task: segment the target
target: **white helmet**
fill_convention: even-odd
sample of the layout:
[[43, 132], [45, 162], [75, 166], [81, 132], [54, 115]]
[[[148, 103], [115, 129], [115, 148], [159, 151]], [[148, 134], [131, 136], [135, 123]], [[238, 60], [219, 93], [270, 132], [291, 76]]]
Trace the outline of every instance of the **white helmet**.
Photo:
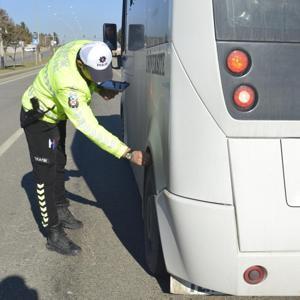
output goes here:
[[107, 81], [112, 79], [112, 69], [111, 65], [112, 59], [112, 54], [110, 49], [105, 43], [101, 42], [93, 42], [85, 45], [81, 48], [79, 52], [79, 56], [82, 61], [87, 68], [94, 82], [98, 84], [102, 82]]

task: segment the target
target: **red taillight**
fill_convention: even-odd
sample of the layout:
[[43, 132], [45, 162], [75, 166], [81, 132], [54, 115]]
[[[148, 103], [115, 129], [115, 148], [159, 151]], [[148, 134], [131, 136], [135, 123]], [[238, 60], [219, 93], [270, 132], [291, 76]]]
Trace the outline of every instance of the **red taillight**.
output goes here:
[[234, 50], [228, 55], [227, 60], [227, 68], [233, 73], [237, 75], [242, 75], [249, 69], [250, 65], [250, 59], [248, 54], [241, 50]]
[[255, 90], [251, 86], [245, 85], [240, 85], [234, 92], [233, 99], [235, 104], [239, 109], [244, 110], [249, 110], [255, 106], [256, 102], [256, 94]]
[[253, 266], [249, 268], [244, 272], [244, 280], [249, 284], [258, 284], [262, 282], [267, 276], [267, 272], [265, 268], [261, 266]]

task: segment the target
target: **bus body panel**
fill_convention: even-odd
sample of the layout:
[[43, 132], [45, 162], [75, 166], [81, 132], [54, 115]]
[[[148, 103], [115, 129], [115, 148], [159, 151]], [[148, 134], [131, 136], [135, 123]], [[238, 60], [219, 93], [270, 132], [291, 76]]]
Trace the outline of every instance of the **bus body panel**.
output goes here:
[[300, 227], [300, 209], [290, 207], [287, 203], [285, 187], [285, 179], [286, 173], [283, 172], [283, 163], [281, 143], [280, 139], [229, 139], [232, 174], [232, 180], [237, 216], [237, 223], [239, 234], [240, 250], [248, 252], [279, 251], [300, 251], [300, 241], [299, 237]]
[[286, 139], [282, 141], [282, 147], [283, 163], [285, 180], [286, 192], [286, 196], [288, 205], [292, 207], [298, 207], [300, 210], [300, 184], [299, 186], [300, 178], [300, 139]]
[[[157, 208], [163, 248], [168, 271], [173, 274], [187, 281], [208, 289], [216, 290], [230, 295], [249, 296], [300, 296], [299, 276], [300, 270], [300, 252], [257, 252], [253, 253], [245, 252], [239, 252], [235, 219], [234, 207], [195, 201], [174, 195], [165, 190], [157, 199]], [[254, 265], [260, 265], [265, 267], [269, 273], [265, 281], [257, 285], [248, 285], [242, 277], [246, 269]]]
[[[133, 149], [145, 149], [145, 142], [147, 138], [147, 126], [148, 122], [146, 108], [144, 104], [145, 95], [146, 87], [146, 77], [145, 70], [146, 66], [145, 61], [145, 53], [143, 49], [142, 51], [128, 53], [126, 56], [125, 66], [123, 74], [123, 80], [129, 82], [130, 86], [122, 96], [122, 97], [124, 128], [124, 136], [127, 143]], [[141, 168], [133, 168], [140, 192], [142, 193], [143, 169]], [[145, 126], [139, 126], [136, 124], [140, 124], [145, 122]]]
[[[147, 15], [146, 12], [146, 1], [138, 1], [134, 3], [134, 9], [132, 9], [131, 4], [132, 1], [127, 1], [126, 24], [126, 54], [123, 58], [124, 63], [123, 74], [123, 80], [124, 80], [130, 83], [129, 88], [123, 93], [122, 98], [124, 129], [124, 138], [127, 144], [133, 149], [144, 149], [148, 134], [147, 129], [149, 121], [145, 103], [146, 87], [146, 72], [145, 49], [139, 45], [140, 43], [139, 38], [134, 34], [129, 31], [129, 25], [144, 24]], [[133, 167], [133, 171], [135, 175], [140, 193], [143, 194], [143, 169]], [[139, 51], [134, 50], [139, 46]], [[142, 122], [145, 126], [139, 126]]]
[[216, 124], [195, 91], [174, 50], [172, 57], [171, 84], [170, 121], [169, 137], [170, 141], [169, 153], [170, 159], [169, 183], [168, 190], [175, 194], [194, 199], [200, 199], [204, 201], [225, 204], [232, 204], [232, 196], [229, 161], [227, 146], [227, 140], [224, 134]]
[[[131, 148], [150, 150], [152, 155], [157, 194], [157, 211], [162, 245], [168, 271], [175, 276], [202, 287], [230, 294], [241, 295], [300, 295], [298, 279], [300, 272], [300, 252], [296, 231], [299, 227], [297, 219], [298, 209], [287, 204], [285, 190], [292, 199], [297, 196], [297, 186], [291, 179], [297, 171], [293, 166], [299, 146], [286, 139], [299, 136], [300, 121], [278, 121], [236, 120], [229, 113], [226, 106], [221, 78], [217, 43], [215, 35], [213, 5], [212, 0], [171, 1], [147, 0], [128, 1], [127, 22], [126, 30], [127, 42], [125, 57], [124, 79], [132, 84], [123, 95], [124, 115], [127, 140]], [[260, 285], [249, 285], [244, 281], [243, 272], [252, 265], [263, 265], [268, 271], [268, 277]], [[144, 172], [141, 168], [133, 167], [141, 195], [143, 195]], [[138, 31], [137, 40], [128, 37], [131, 29]], [[144, 45], [140, 39], [140, 33], [144, 30]], [[249, 192], [251, 183], [254, 189]], [[134, 42], [130, 46], [128, 40]], [[292, 152], [293, 158], [289, 159]]]
[[[220, 70], [215, 33], [213, 5], [212, 0], [198, 1], [199, 0], [181, 1], [174, 0], [173, 19], [173, 32], [172, 36], [175, 49], [187, 73], [199, 96], [220, 127], [228, 137], [299, 137], [300, 125], [299, 121], [257, 121], [253, 122], [248, 120], [239, 121], [231, 117], [226, 108], [220, 74]], [[197, 24], [197, 20], [201, 20], [202, 25]]]
[[210, 204], [200, 201], [196, 201], [177, 196], [165, 190], [158, 198], [157, 203], [157, 209], [163, 250], [167, 269], [169, 273], [205, 288], [224, 292], [236, 290], [236, 280], [237, 258], [238, 248], [234, 207], [215, 204]]
[[[154, 0], [150, 6], [149, 1], [144, 0], [131, 3], [128, 0], [127, 23], [127, 43], [123, 75], [123, 79], [129, 82], [130, 86], [126, 91], [122, 98], [122, 102], [124, 107], [124, 114], [127, 142], [134, 149], [150, 149], [152, 155], [155, 162], [154, 167], [156, 186], [157, 191], [160, 191], [167, 186], [167, 176], [169, 160], [168, 149], [169, 142], [168, 138], [169, 120], [170, 78], [170, 45], [168, 41], [170, 37], [171, 20], [168, 16], [171, 11], [171, 0], [162, 1]], [[144, 47], [140, 49], [132, 47], [130, 43], [134, 39], [129, 37], [131, 24], [143, 26], [145, 33]], [[139, 189], [141, 195], [143, 195], [143, 169], [133, 166]], [[163, 62], [163, 68], [158, 66]]]
[[[170, 63], [171, 53], [169, 44], [165, 44], [150, 48], [144, 51], [138, 51], [130, 53], [126, 57], [125, 71], [123, 75], [124, 80], [128, 81], [130, 85], [122, 99], [123, 103], [127, 142], [134, 149], [149, 149], [153, 157], [156, 186], [157, 191], [161, 191], [167, 184], [166, 178], [168, 178], [167, 174], [169, 167], [169, 126], [170, 72]], [[147, 57], [154, 58], [162, 53], [164, 54], [164, 69], [165, 75], [156, 74], [154, 69], [150, 72], [147, 71]], [[143, 194], [143, 174], [141, 168], [133, 166], [139, 188], [141, 195]]]
[[[147, 72], [146, 82], [147, 80], [146, 102], [151, 116], [148, 131], [147, 147], [151, 150], [152, 157], [155, 162], [154, 167], [156, 188], [157, 192], [163, 190], [168, 184], [169, 156], [169, 142], [170, 92], [170, 77], [171, 55], [171, 45], [168, 43], [148, 48], [146, 54], [147, 68], [146, 74]], [[157, 69], [157, 65], [162, 64], [162, 67]]]

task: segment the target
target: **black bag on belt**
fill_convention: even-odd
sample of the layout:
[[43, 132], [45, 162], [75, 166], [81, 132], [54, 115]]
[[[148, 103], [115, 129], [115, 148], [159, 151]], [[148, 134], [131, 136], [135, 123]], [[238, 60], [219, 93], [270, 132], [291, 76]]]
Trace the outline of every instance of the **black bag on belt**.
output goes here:
[[26, 111], [22, 108], [21, 112], [20, 123], [22, 128], [24, 128], [34, 123], [44, 116], [48, 111], [53, 110], [55, 106], [45, 111], [41, 110], [39, 106], [39, 102], [37, 98], [31, 98], [30, 100], [32, 105], [32, 109], [28, 111]]

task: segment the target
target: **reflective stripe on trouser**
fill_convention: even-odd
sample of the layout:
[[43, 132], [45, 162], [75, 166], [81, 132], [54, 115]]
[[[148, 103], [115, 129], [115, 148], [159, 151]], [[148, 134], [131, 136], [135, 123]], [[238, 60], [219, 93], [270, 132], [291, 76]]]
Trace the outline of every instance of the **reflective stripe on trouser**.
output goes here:
[[40, 121], [35, 122], [24, 129], [28, 143], [31, 160], [33, 168], [33, 173], [36, 183], [36, 192], [41, 214], [41, 223], [43, 227], [48, 227], [58, 223], [57, 209], [57, 205], [66, 206], [69, 204], [65, 197], [64, 176], [64, 170], [66, 162], [65, 145], [65, 132], [66, 122], [63, 121], [56, 125]]
[[46, 204], [45, 185], [44, 183], [37, 183], [37, 191], [36, 189], [39, 204], [42, 220], [42, 225], [43, 227], [47, 227], [49, 222], [49, 217]]

